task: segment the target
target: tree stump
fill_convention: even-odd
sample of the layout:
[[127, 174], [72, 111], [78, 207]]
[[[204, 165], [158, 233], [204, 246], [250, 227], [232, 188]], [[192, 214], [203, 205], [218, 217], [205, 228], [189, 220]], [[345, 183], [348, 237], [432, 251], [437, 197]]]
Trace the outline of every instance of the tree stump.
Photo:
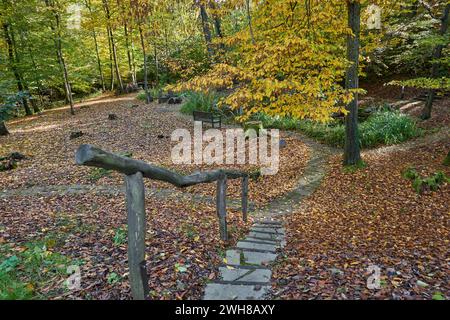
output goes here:
[[84, 135], [85, 134], [81, 131], [75, 131], [70, 133], [70, 137], [68, 138], [72, 139], [75, 139], [80, 137]]
[[9, 132], [4, 121], [0, 121], [0, 136], [5, 136], [9, 134]]

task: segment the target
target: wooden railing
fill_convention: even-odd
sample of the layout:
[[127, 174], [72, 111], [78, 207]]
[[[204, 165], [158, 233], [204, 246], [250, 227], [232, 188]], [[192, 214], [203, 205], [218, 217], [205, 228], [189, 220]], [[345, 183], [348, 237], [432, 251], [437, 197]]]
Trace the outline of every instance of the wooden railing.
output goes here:
[[226, 199], [227, 179], [242, 179], [242, 195], [241, 193], [243, 219], [247, 222], [248, 200], [248, 184], [250, 175], [244, 172], [231, 170], [219, 170], [200, 172], [185, 176], [161, 167], [155, 166], [142, 161], [133, 159], [104, 151], [91, 145], [81, 145], [76, 152], [76, 164], [112, 170], [125, 174], [128, 233], [128, 258], [130, 283], [133, 299], [141, 300], [147, 298], [149, 290], [145, 258], [145, 236], [146, 232], [145, 193], [143, 178], [147, 178], [167, 182], [177, 187], [182, 188], [204, 183], [209, 183], [217, 181], [216, 210], [218, 215], [220, 236], [223, 241], [228, 241], [226, 206]]

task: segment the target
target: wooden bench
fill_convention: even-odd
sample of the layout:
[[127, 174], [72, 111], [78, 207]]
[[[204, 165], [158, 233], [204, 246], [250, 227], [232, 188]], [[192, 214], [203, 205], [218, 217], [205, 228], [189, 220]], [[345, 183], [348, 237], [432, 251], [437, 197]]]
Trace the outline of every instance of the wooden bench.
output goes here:
[[211, 123], [213, 129], [214, 127], [215, 129], [215, 124], [219, 124], [218, 128], [221, 128], [221, 124], [222, 120], [220, 115], [214, 115], [213, 113], [209, 112], [197, 111], [193, 111], [193, 115], [194, 121], [199, 121], [208, 123]]

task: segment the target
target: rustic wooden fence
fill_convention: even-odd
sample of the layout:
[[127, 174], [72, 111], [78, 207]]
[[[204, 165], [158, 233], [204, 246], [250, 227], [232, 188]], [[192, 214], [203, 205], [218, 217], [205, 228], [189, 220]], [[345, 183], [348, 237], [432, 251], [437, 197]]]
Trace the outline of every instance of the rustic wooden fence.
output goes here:
[[128, 230], [128, 258], [130, 283], [133, 299], [140, 300], [147, 299], [149, 290], [145, 258], [145, 241], [146, 227], [144, 178], [164, 181], [181, 188], [204, 183], [209, 183], [217, 181], [216, 208], [219, 221], [220, 236], [222, 240], [228, 241], [226, 206], [226, 199], [227, 179], [242, 179], [242, 207], [243, 219], [247, 222], [248, 200], [248, 192], [249, 174], [241, 171], [223, 170], [200, 172], [185, 176], [161, 167], [155, 166], [142, 161], [133, 159], [104, 151], [91, 145], [81, 145], [76, 152], [76, 164], [112, 170], [125, 174], [127, 216]]

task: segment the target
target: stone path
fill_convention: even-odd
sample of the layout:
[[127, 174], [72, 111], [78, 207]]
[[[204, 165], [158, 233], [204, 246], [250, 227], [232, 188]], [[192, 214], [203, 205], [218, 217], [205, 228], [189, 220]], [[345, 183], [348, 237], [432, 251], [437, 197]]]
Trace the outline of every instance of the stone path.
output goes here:
[[326, 160], [335, 150], [319, 144], [302, 136], [302, 140], [312, 149], [312, 154], [304, 172], [295, 189], [286, 195], [277, 199], [258, 211], [251, 213], [255, 221], [246, 238], [238, 242], [235, 248], [230, 248], [226, 253], [225, 264], [219, 267], [220, 278], [205, 286], [204, 300], [260, 300], [270, 298], [271, 290], [270, 282], [272, 273], [271, 267], [281, 253], [286, 243], [286, 232], [280, 220], [281, 216], [294, 212], [304, 198], [312, 194], [319, 185], [325, 174]]
[[[125, 186], [109, 185], [87, 185], [77, 184], [75, 185], [63, 185], [35, 186], [26, 188], [10, 189], [0, 190], [0, 199], [18, 196], [59, 196], [83, 194], [110, 195], [115, 196], [125, 193]], [[204, 202], [207, 203], [214, 203], [216, 197], [206, 195], [196, 194], [184, 191], [160, 188], [146, 188], [146, 197], [156, 197], [159, 199], [166, 200], [172, 198], [180, 199], [191, 202], [198, 203]], [[237, 210], [241, 210], [241, 199], [228, 199], [227, 205], [231, 208]], [[249, 210], [253, 210], [255, 206], [254, 202], [249, 202]]]

